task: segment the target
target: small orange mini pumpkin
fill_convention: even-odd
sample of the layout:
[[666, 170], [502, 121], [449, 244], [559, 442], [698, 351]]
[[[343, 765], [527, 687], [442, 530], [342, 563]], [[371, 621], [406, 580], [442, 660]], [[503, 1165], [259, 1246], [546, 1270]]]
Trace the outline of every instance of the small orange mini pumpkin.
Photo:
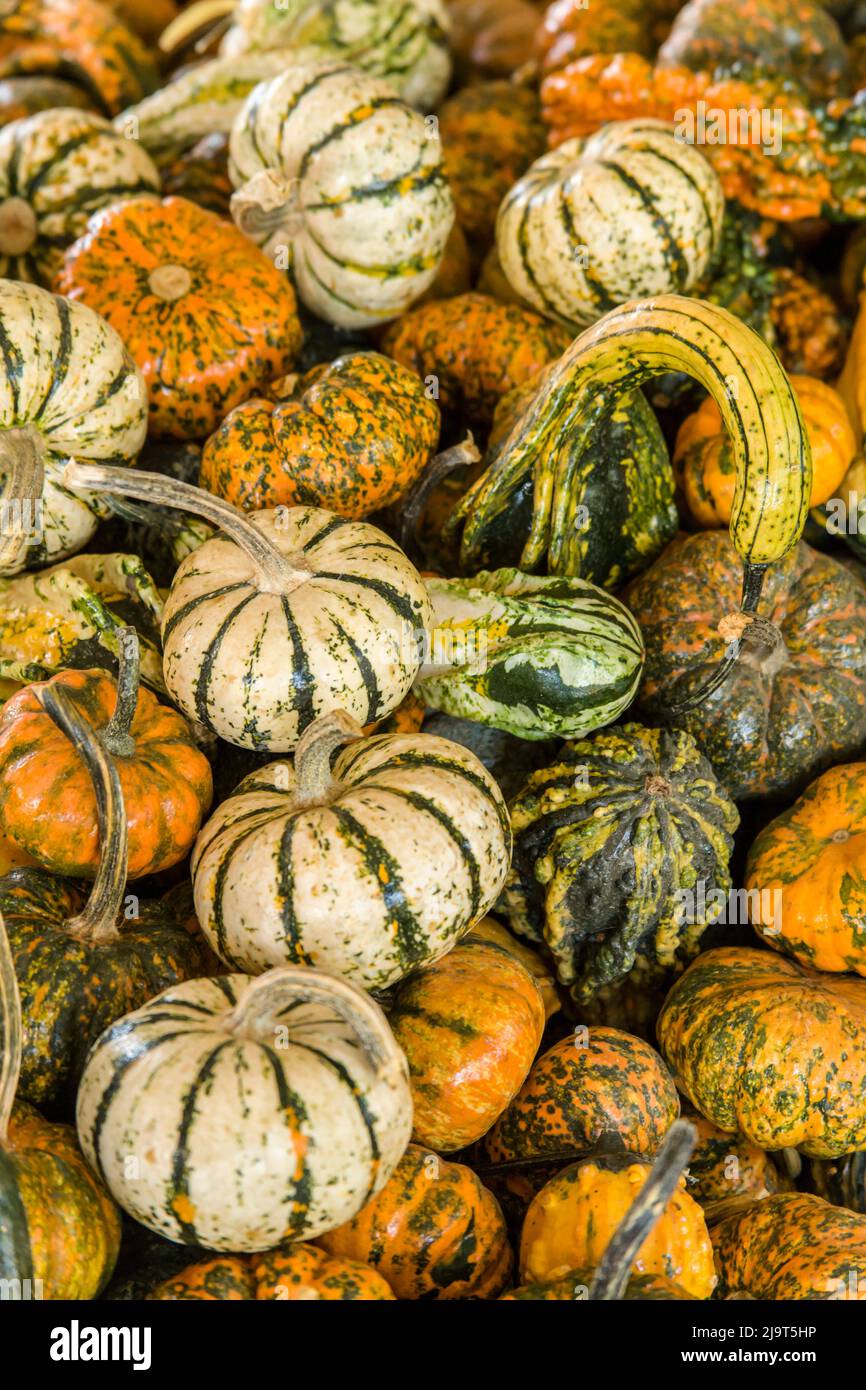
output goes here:
[[415, 373], [377, 352], [357, 352], [339, 358], [300, 377], [288, 377], [273, 384], [271, 400], [256, 397], [233, 409], [203, 449], [199, 484], [243, 509], [304, 505], [323, 507], [349, 519], [360, 519], [396, 501], [415, 483], [435, 448], [439, 437], [439, 409]]
[[332, 1256], [309, 1244], [299, 1243], [254, 1255], [225, 1256], [195, 1263], [161, 1284], [148, 1296], [151, 1300], [174, 1301], [228, 1301], [251, 1300], [302, 1301], [393, 1301], [395, 1296], [385, 1279], [369, 1266], [358, 1261]]
[[86, 233], [68, 249], [57, 283], [63, 294], [90, 305], [118, 331], [146, 380], [150, 401], [150, 428], [155, 435], [186, 439], [202, 438], [214, 430], [226, 412], [292, 366], [302, 338], [294, 293], [285, 275], [233, 224], [183, 198], [137, 199], [111, 205], [91, 219]]

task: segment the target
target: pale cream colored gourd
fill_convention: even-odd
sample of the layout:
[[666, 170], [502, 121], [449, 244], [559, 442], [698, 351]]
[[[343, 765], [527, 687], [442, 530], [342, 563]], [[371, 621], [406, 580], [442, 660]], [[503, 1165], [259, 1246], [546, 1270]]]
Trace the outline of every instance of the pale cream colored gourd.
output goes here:
[[[102, 461], [131, 464], [144, 444], [147, 425], [147, 395], [143, 378], [116, 331], [90, 308], [21, 281], [0, 279], [0, 321], [3, 325], [4, 347], [0, 370], [0, 575], [8, 576], [73, 555], [90, 540], [105, 509], [99, 496]], [[96, 464], [92, 493], [74, 494], [63, 481], [64, 467], [70, 456]]]
[[704, 275], [721, 234], [725, 200], [718, 176], [698, 149], [678, 139], [672, 124], [646, 119], [609, 124], [587, 140], [571, 139], [537, 160], [504, 198], [497, 218], [496, 241], [500, 262], [514, 293], [548, 316], [575, 327], [591, 324], [604, 314], [632, 298], [665, 293], [687, 293]]
[[[368, 988], [384, 988], [445, 953], [496, 902], [507, 875], [511, 853], [511, 832], [507, 809], [498, 786], [472, 752], [450, 741], [424, 734], [376, 736], [363, 741], [360, 727], [340, 711], [312, 725], [299, 744], [294, 763], [276, 762], [247, 777], [201, 829], [192, 862], [197, 917], [214, 949], [227, 963], [253, 973], [283, 962], [323, 967]], [[337, 758], [331, 773], [331, 754], [342, 744], [352, 744]]]
[[252, 980], [243, 975], [193, 980], [167, 990], [105, 1031], [91, 1053], [79, 1087], [76, 1120], [83, 1153], [120, 1205], [139, 1222], [171, 1240], [237, 1252], [269, 1249], [283, 1240], [311, 1239], [350, 1219], [386, 1183], [411, 1137], [412, 1106], [407, 1064], [377, 1003], [347, 982], [310, 969], [284, 967]]
[[231, 200], [234, 221], [280, 264], [291, 264], [300, 299], [318, 316], [341, 327], [369, 327], [399, 315], [433, 283], [454, 218], [453, 202], [443, 170], [441, 146], [435, 124], [408, 107], [385, 80], [334, 64], [296, 67], [254, 89], [233, 125], [230, 144], [230, 175], [238, 191]]

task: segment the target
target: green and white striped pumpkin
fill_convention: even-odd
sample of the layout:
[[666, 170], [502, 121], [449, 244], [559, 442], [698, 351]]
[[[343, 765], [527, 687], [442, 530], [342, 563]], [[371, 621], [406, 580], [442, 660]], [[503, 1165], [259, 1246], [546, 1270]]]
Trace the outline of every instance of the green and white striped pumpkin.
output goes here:
[[[0, 575], [9, 576], [74, 555], [90, 540], [105, 509], [98, 497], [101, 465], [133, 463], [144, 442], [147, 428], [147, 394], [143, 378], [117, 332], [91, 308], [21, 281], [0, 279], [0, 324], [3, 350], [0, 362], [0, 513]], [[99, 464], [92, 494], [71, 493], [63, 479], [64, 466], [70, 457]]]
[[370, 327], [399, 315], [434, 282], [455, 215], [445, 172], [438, 133], [382, 79], [334, 64], [296, 67], [254, 89], [232, 127], [229, 172], [238, 191], [232, 199], [232, 213], [238, 225], [280, 263], [290, 262], [299, 295], [310, 310], [330, 323], [347, 328]]
[[168, 989], [105, 1031], [89, 1055], [77, 1097], [77, 1127], [84, 1154], [123, 1208], [146, 1227], [174, 1241], [218, 1250], [259, 1251], [284, 1241], [313, 1238], [350, 1219], [387, 1181], [411, 1137], [412, 1111], [407, 1065], [376, 1002], [348, 983], [308, 969], [283, 968], [253, 981], [243, 975], [193, 980]]
[[[338, 713], [308, 729], [293, 761], [273, 763], [247, 777], [201, 829], [192, 862], [197, 917], [214, 949], [228, 964], [251, 973], [282, 963], [321, 967], [367, 988], [384, 988], [443, 955], [496, 901], [511, 864], [511, 830], [505, 802], [497, 785], [473, 753], [452, 741], [424, 734], [389, 734], [362, 740], [360, 727]], [[339, 756], [331, 773], [330, 760], [336, 746], [351, 743]]]
[[306, 728], [319, 716], [341, 708], [362, 724], [378, 721], [397, 707], [411, 688], [420, 664], [430, 604], [423, 580], [399, 547], [383, 532], [365, 522], [349, 521], [317, 507], [281, 507], [244, 515], [221, 498], [162, 474], [93, 469], [71, 463], [64, 474], [68, 485], [86, 489], [100, 484], [107, 495], [135, 498], [200, 516], [222, 532], [201, 544], [178, 567], [165, 604], [162, 628], [165, 684], [170, 695], [187, 716], [236, 746], [280, 752], [293, 749]]
[[427, 585], [433, 609], [426, 656], [415, 690], [425, 704], [454, 716], [472, 719], [526, 739], [540, 740], [555, 736], [575, 738], [615, 720], [633, 700], [641, 675], [644, 653], [640, 628], [628, 610], [611, 595], [579, 577], [528, 576], [514, 569], [502, 569], [466, 579], [430, 579]]
[[718, 175], [697, 148], [677, 139], [672, 124], [645, 119], [609, 124], [587, 140], [570, 139], [534, 162], [503, 200], [497, 219], [496, 238], [500, 263], [514, 291], [543, 314], [574, 327], [589, 324], [630, 298], [674, 292], [687, 293], [706, 272], [721, 235], [725, 201]]
[[64, 248], [85, 231], [90, 214], [111, 202], [161, 191], [159, 173], [140, 142], [122, 137], [107, 120], [93, 113], [71, 108], [54, 108], [11, 123], [0, 129], [0, 275], [52, 286], [62, 263]]
[[433, 111], [445, 95], [452, 71], [448, 42], [450, 20], [444, 0], [279, 0], [240, 0], [219, 51], [225, 55], [241, 55], [253, 50], [285, 49], [288, 61], [315, 62], [338, 60], [390, 81], [405, 100], [422, 111]]

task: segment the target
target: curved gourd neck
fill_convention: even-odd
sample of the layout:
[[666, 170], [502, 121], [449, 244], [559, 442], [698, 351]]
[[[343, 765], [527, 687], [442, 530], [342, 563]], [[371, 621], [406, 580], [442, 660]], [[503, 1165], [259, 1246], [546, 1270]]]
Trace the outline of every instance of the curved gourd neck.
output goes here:
[[286, 556], [241, 512], [229, 503], [193, 485], [155, 473], [98, 465], [83, 464], [73, 460], [66, 466], [63, 476], [64, 484], [72, 489], [90, 490], [115, 496], [128, 497], [200, 516], [218, 528], [247, 555], [256, 573], [258, 586], [263, 593], [288, 594], [311, 578], [312, 568], [302, 554]]
[[32, 534], [37, 520], [37, 507], [43, 497], [45, 444], [40, 433], [34, 426], [27, 425], [0, 430], [0, 471], [5, 479], [0, 505], [3, 523], [0, 527], [0, 573], [16, 562], [26, 546], [28, 534]]

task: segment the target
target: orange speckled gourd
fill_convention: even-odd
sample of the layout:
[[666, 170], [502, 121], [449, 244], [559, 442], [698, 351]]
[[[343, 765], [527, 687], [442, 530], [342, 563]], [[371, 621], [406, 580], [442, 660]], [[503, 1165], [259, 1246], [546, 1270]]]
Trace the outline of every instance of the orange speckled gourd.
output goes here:
[[193, 1264], [159, 1286], [148, 1296], [151, 1300], [174, 1301], [228, 1301], [251, 1300], [304, 1301], [392, 1301], [396, 1298], [385, 1279], [369, 1266], [357, 1261], [331, 1256], [309, 1244], [297, 1243], [253, 1256], [227, 1256]]
[[[595, 1271], [591, 1269], [576, 1269], [556, 1279], [550, 1281], [525, 1284], [500, 1296], [500, 1301], [584, 1301]], [[686, 1292], [683, 1288], [664, 1276], [655, 1274], [637, 1274], [630, 1278], [621, 1300], [628, 1301], [658, 1301], [695, 1300], [695, 1295]]]
[[721, 1221], [712, 1231], [720, 1294], [746, 1292], [751, 1298], [779, 1301], [820, 1300], [866, 1300], [866, 1216], [830, 1204], [816, 1195], [798, 1192], [775, 1195], [755, 1203]]
[[151, 433], [181, 439], [202, 438], [214, 430], [226, 412], [292, 366], [301, 340], [294, 293], [284, 274], [232, 224], [184, 198], [138, 199], [110, 206], [92, 218], [86, 233], [68, 249], [58, 281], [61, 292], [94, 308], [117, 330], [143, 374], [149, 389]]
[[458, 223], [475, 244], [485, 248], [492, 244], [497, 211], [502, 198], [534, 159], [544, 152], [546, 142], [537, 93], [533, 89], [498, 80], [466, 87], [451, 96], [442, 106], [438, 114], [445, 169], [454, 199]]

